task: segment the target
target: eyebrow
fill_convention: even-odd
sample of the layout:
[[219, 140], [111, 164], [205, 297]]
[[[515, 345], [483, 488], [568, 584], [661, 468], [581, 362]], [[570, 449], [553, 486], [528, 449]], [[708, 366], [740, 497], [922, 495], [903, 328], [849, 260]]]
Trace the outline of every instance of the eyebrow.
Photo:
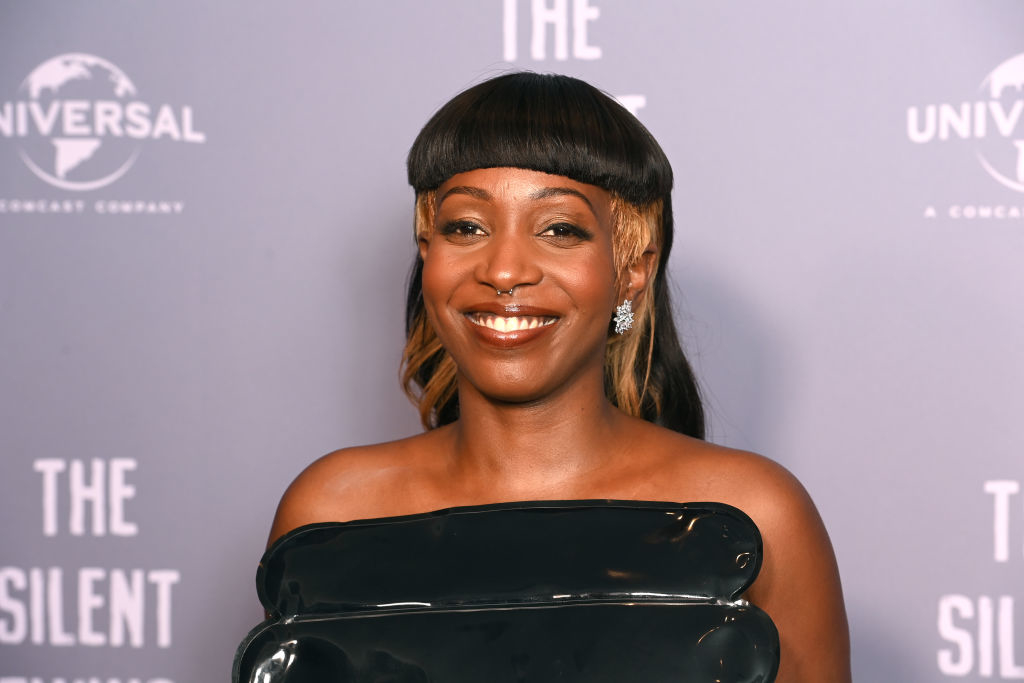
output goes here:
[[[531, 193], [528, 199], [539, 200], [561, 196], [574, 196], [585, 202], [592, 212], [596, 215], [596, 211], [591, 201], [583, 193], [571, 188], [563, 187], [545, 187]], [[485, 201], [490, 201], [494, 198], [490, 193], [483, 189], [471, 186], [456, 186], [448, 190], [437, 199], [436, 206], [439, 207], [448, 196], [455, 194], [461, 194]]]
[[487, 191], [480, 188], [469, 186], [456, 186], [448, 190], [436, 200], [436, 207], [440, 207], [444, 200], [451, 195], [456, 194], [464, 194], [481, 200], [488, 201], [494, 199]]
[[529, 194], [530, 199], [537, 200], [560, 196], [573, 196], [578, 198], [585, 202], [593, 213], [597, 214], [592, 203], [583, 193], [571, 188], [563, 187], [546, 187]]

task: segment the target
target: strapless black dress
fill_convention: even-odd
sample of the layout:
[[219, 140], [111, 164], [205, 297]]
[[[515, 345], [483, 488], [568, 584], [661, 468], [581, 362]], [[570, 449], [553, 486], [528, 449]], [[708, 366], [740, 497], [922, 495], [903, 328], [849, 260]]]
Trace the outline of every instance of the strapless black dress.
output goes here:
[[762, 537], [749, 517], [734, 507], [713, 503], [678, 504], [630, 501], [547, 501], [455, 508], [420, 515], [303, 526], [282, 537], [265, 553], [257, 573], [257, 592], [270, 617], [251, 631], [238, 648], [233, 667], [233, 683], [546, 683], [560, 681], [583, 683], [749, 683], [774, 681], [780, 657], [776, 627], [763, 611], [739, 598], [755, 579], [762, 561]]

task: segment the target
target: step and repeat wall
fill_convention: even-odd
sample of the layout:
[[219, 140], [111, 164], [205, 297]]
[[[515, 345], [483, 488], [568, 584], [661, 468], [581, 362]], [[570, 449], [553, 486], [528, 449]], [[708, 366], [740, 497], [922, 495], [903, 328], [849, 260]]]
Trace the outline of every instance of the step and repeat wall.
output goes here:
[[227, 679], [236, 644], [262, 618], [253, 579], [277, 501], [289, 481], [312, 459], [335, 448], [402, 437], [419, 430], [415, 412], [398, 389], [405, 279], [413, 255], [411, 190], [405, 185], [404, 157], [421, 124], [454, 93], [489, 76], [518, 69], [576, 74], [620, 98], [660, 140], [674, 165], [677, 236], [671, 263], [681, 328], [709, 401], [712, 440], [764, 453], [798, 474], [820, 507], [839, 558], [851, 628], [856, 681], [1024, 680], [1024, 3], [960, 1], [771, 3], [596, 0], [450, 0], [434, 2], [61, 2], [46, 0], [0, 6], [0, 683], [202, 683]]

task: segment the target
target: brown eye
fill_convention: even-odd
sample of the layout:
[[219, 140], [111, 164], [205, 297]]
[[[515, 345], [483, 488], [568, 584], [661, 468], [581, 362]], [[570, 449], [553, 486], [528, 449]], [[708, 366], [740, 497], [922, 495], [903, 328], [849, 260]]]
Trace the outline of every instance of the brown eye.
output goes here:
[[592, 237], [590, 232], [576, 225], [564, 222], [560, 222], [547, 226], [540, 234], [541, 237], [552, 238], [560, 242], [570, 242], [587, 241]]
[[477, 224], [470, 221], [459, 220], [445, 223], [440, 229], [440, 233], [444, 236], [457, 239], [461, 239], [483, 236], [487, 235], [482, 227]]

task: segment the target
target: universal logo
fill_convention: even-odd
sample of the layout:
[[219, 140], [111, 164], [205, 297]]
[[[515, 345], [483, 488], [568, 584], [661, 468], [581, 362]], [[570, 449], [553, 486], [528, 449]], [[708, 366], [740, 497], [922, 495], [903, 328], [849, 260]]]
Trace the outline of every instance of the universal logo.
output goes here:
[[157, 140], [201, 144], [205, 142], [205, 134], [196, 129], [192, 108], [187, 106], [156, 105], [139, 99], [136, 86], [120, 68], [103, 58], [83, 53], [69, 53], [54, 57], [38, 65], [23, 81], [18, 91], [18, 100], [0, 103], [0, 135], [16, 142], [21, 159], [32, 173], [45, 182], [60, 189], [79, 192], [95, 190], [110, 185], [127, 173], [147, 143]]
[[[1024, 110], [1024, 52], [1002, 62], [981, 81], [978, 98], [973, 101], [912, 106], [907, 109], [906, 128], [909, 140], [918, 144], [968, 139], [974, 143], [975, 156], [982, 169], [996, 182], [1016, 192], [1024, 193], [1024, 126], [1021, 121]], [[950, 218], [1024, 218], [1024, 201], [1017, 204], [987, 205], [950, 205], [947, 212]], [[938, 214], [933, 206], [927, 206], [924, 217], [934, 217]]]

